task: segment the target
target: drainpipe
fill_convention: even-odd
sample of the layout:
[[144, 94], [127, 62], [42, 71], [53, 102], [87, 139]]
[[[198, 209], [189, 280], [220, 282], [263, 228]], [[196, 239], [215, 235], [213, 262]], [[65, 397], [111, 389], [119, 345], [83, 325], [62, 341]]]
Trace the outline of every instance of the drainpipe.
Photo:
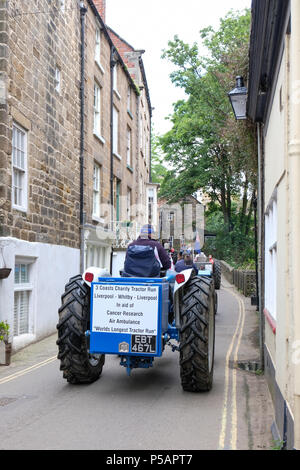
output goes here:
[[[112, 45], [110, 53], [110, 193], [111, 215], [111, 224], [113, 224], [114, 213], [113, 208], [113, 185], [114, 181], [113, 162], [113, 86], [114, 66], [116, 65], [116, 61], [114, 55], [115, 51], [115, 47]], [[113, 225], [111, 225], [111, 229], [113, 230]]]
[[80, 77], [80, 272], [83, 273], [84, 269], [84, 88], [85, 62], [85, 15], [87, 11], [84, 5], [84, 1], [80, 1], [80, 12], [81, 34], [81, 66]]
[[258, 271], [257, 275], [258, 287], [258, 307], [260, 320], [259, 325], [260, 360], [260, 369], [264, 371], [264, 315], [263, 311], [264, 307], [264, 195], [263, 190], [264, 186], [263, 173], [263, 161], [261, 124], [257, 122], [257, 144], [258, 166], [258, 198], [257, 205], [258, 227], [258, 232], [257, 236], [258, 240]]
[[[292, 326], [293, 341], [291, 346], [300, 344], [300, 294], [299, 283], [300, 261], [300, 153], [300, 101], [297, 95], [299, 90], [300, 76], [300, 4], [299, 0], [291, 0], [291, 7], [290, 70], [290, 82], [291, 86], [290, 95], [290, 138], [288, 144], [290, 202], [291, 206], [290, 220], [291, 230], [290, 228], [291, 239], [290, 243], [292, 256], [290, 280], [291, 281], [292, 313], [293, 322]], [[294, 448], [300, 450], [300, 361], [295, 359], [292, 364], [294, 377]]]
[[[113, 165], [114, 161], [113, 152], [113, 89], [114, 67], [116, 64], [116, 60], [114, 56], [116, 49], [112, 44], [110, 52], [110, 193], [111, 219], [110, 230], [113, 231], [114, 229], [113, 221], [114, 219], [114, 199], [113, 194], [114, 176]], [[113, 266], [113, 247], [111, 247], [110, 262], [110, 274], [112, 274]]]

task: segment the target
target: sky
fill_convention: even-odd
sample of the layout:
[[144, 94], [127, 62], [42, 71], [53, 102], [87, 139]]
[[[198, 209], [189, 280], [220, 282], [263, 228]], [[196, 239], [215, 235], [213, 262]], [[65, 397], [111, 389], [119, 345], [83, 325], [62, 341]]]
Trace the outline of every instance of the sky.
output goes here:
[[[219, 25], [219, 19], [224, 17], [231, 9], [240, 11], [251, 6], [251, 0], [128, 0], [106, 0], [106, 23], [133, 47], [137, 50], [141, 49], [146, 51], [142, 56], [153, 109], [152, 121], [155, 134], [162, 135], [171, 128], [171, 122], [165, 119], [168, 115], [172, 114], [173, 108], [172, 104], [184, 97], [183, 91], [172, 84], [169, 75], [174, 68], [166, 59], [161, 59], [162, 51], [168, 48], [168, 41], [173, 39], [176, 33], [184, 42], [192, 45], [195, 41], [201, 45], [199, 30], [210, 25], [217, 29]], [[235, 84], [235, 77], [233, 77], [233, 88]]]

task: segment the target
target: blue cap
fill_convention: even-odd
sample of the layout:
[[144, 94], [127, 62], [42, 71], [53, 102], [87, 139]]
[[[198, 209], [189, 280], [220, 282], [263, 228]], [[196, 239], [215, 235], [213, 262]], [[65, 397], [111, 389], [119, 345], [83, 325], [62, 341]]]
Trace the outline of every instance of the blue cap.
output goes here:
[[141, 229], [141, 232], [139, 233], [144, 234], [150, 234], [154, 233], [154, 231], [152, 225], [148, 224], [144, 225]]

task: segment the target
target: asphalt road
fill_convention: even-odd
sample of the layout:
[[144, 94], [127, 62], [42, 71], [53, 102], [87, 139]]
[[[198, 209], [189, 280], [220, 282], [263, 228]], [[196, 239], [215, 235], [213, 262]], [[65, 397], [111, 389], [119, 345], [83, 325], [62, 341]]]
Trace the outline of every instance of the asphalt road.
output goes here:
[[218, 292], [219, 302], [219, 311], [216, 317], [216, 339], [213, 389], [209, 392], [197, 394], [182, 392], [177, 353], [167, 347], [162, 358], [155, 359], [153, 367], [149, 369], [135, 369], [128, 378], [125, 368], [120, 366], [118, 356], [107, 356], [102, 375], [98, 381], [90, 385], [70, 385], [63, 379], [56, 356], [57, 350], [55, 335], [27, 348], [13, 356], [11, 366], [1, 366], [0, 371], [0, 449], [43, 449], [120, 450], [199, 449], [206, 450], [229, 449], [267, 449], [271, 441], [270, 426], [273, 418], [264, 377], [254, 373], [242, 371], [234, 366], [235, 361], [259, 358], [259, 354], [255, 340], [257, 329], [257, 316], [255, 311], [249, 307], [248, 299], [243, 299], [227, 283]]

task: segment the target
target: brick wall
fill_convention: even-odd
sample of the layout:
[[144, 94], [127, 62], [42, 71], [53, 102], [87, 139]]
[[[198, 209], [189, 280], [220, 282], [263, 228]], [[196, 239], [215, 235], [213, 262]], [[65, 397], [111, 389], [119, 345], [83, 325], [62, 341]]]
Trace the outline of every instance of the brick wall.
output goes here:
[[106, 22], [106, 0], [93, 0], [93, 2], [95, 5], [104, 23]]

